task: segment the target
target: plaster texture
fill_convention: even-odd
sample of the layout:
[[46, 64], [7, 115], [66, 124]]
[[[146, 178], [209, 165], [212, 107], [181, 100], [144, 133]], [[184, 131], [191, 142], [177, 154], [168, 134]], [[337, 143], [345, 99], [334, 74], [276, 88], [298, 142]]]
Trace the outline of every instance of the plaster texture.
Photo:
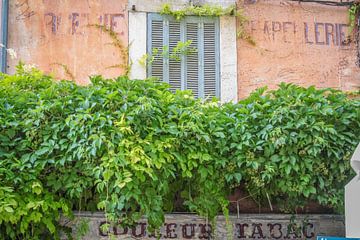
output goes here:
[[130, 79], [145, 79], [147, 75], [146, 66], [140, 65], [139, 61], [147, 52], [147, 14], [143, 12], [134, 12], [130, 11], [129, 14], [129, 60], [132, 65], [130, 75]]
[[[29, 64], [36, 64], [39, 68], [48, 73], [52, 73], [58, 78], [71, 79], [72, 74], [78, 84], [89, 84], [89, 75], [101, 74], [109, 78], [118, 76], [124, 72], [123, 66], [126, 60], [118, 48], [112, 44], [113, 40], [108, 33], [92, 25], [102, 25], [113, 31], [123, 44], [126, 52], [128, 40], [128, 16], [126, 0], [75, 0], [14, 0], [10, 1], [9, 21], [9, 47], [15, 49], [18, 54], [18, 59], [13, 60], [9, 59], [9, 72], [13, 73], [16, 65], [20, 59]], [[67, 73], [65, 68], [69, 69]]]
[[237, 59], [236, 23], [236, 19], [233, 17], [229, 17], [225, 16], [220, 18], [220, 94], [222, 102], [229, 102], [231, 101], [236, 102], [238, 98], [237, 93], [238, 86], [237, 85]]
[[[248, 1], [243, 4], [238, 0], [238, 6], [244, 7], [244, 14], [249, 18], [249, 24], [245, 25], [246, 32], [257, 42], [255, 47], [243, 40], [238, 38], [238, 92], [239, 98], [244, 98], [257, 88], [268, 85], [270, 89], [276, 88], [279, 83], [284, 82], [297, 84], [305, 86], [315, 85], [316, 87], [323, 88], [329, 87], [344, 90], [357, 90], [360, 86], [360, 69], [356, 64], [356, 46], [354, 42], [347, 43], [348, 29], [348, 7], [333, 7], [309, 3], [300, 3], [300, 1], [273, 0], [269, 1], [263, 0]], [[239, 22], [238, 30], [242, 29]]]
[[[303, 3], [284, 0], [237, 0], [238, 8], [244, 8], [244, 14], [250, 19], [245, 29], [256, 42], [256, 47], [241, 39], [236, 39], [236, 32], [242, 29], [238, 22], [236, 28], [232, 17], [220, 17], [221, 97], [223, 101], [233, 101], [244, 98], [257, 88], [267, 85], [271, 89], [276, 88], [281, 81], [306, 86], [314, 85], [320, 88], [329, 87], [342, 90], [357, 90], [360, 86], [360, 69], [355, 63], [357, 59], [356, 44], [348, 41], [348, 11], [346, 7], [330, 7], [317, 4]], [[147, 70], [137, 62], [146, 51], [146, 12], [159, 12], [163, 3], [168, 3], [176, 8], [180, 8], [190, 4], [187, 0], [107, 0], [15, 0], [10, 2], [9, 23], [9, 47], [15, 49], [18, 59], [8, 61], [8, 73], [14, 73], [15, 67], [20, 59], [27, 63], [34, 64], [47, 73], [52, 73], [58, 78], [73, 79], [80, 84], [89, 84], [89, 75], [101, 74], [108, 78], [116, 77], [124, 73], [127, 57], [112, 44], [112, 40], [108, 33], [90, 25], [103, 25], [112, 30], [121, 41], [125, 50], [129, 45], [129, 57], [134, 66], [130, 74], [130, 78], [144, 78]], [[236, 0], [199, 0], [200, 2], [221, 5], [225, 7], [233, 5]], [[128, 11], [134, 4], [136, 11]]]

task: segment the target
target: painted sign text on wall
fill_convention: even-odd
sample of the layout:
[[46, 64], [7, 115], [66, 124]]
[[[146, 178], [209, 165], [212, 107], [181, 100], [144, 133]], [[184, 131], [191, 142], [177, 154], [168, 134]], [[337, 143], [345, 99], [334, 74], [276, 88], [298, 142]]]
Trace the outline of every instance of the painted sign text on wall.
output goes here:
[[[213, 228], [211, 224], [199, 223], [198, 224], [192, 223], [165, 223], [159, 234], [152, 234], [147, 231], [147, 223], [143, 222], [137, 223], [136, 226], [131, 228], [112, 225], [111, 227], [106, 230], [104, 229], [105, 225], [109, 225], [106, 221], [102, 221], [98, 227], [99, 236], [104, 237], [112, 235], [121, 237], [150, 238], [156, 238], [159, 236], [168, 239], [175, 239], [179, 238], [188, 239], [212, 239], [212, 232]], [[298, 223], [288, 224], [273, 222], [275, 223], [264, 223], [254, 222], [252, 223], [235, 223], [232, 227], [236, 239], [313, 239], [315, 236], [315, 229], [313, 223]]]
[[285, 43], [291, 43], [296, 42], [297, 39], [302, 39], [304, 44], [311, 45], [340, 46], [346, 46], [350, 44], [349, 40], [347, 36], [347, 31], [348, 25], [341, 23], [317, 22], [306, 22], [300, 23], [288, 21], [275, 21], [268, 20], [264, 21], [249, 21], [249, 27], [252, 34], [262, 34], [265, 41], [281, 41]]
[[63, 34], [68, 33], [74, 35], [84, 35], [86, 32], [86, 28], [93, 24], [97, 24], [100, 26], [105, 26], [112, 31], [116, 32], [121, 35], [125, 34], [125, 30], [126, 24], [124, 27], [125, 17], [125, 13], [105, 13], [97, 17], [97, 21], [93, 22], [91, 20], [90, 13], [84, 13], [74, 12], [67, 15], [67, 19], [62, 18], [64, 14], [49, 12], [44, 14], [46, 24], [51, 30], [51, 34]]

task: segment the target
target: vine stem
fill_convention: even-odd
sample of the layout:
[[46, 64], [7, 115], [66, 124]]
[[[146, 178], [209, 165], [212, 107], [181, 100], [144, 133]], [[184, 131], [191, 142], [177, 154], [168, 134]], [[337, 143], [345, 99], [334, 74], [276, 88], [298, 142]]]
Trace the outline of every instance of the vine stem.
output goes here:
[[266, 192], [267, 199], [270, 207], [271, 211], [273, 211], [273, 209], [271, 201], [268, 193]]

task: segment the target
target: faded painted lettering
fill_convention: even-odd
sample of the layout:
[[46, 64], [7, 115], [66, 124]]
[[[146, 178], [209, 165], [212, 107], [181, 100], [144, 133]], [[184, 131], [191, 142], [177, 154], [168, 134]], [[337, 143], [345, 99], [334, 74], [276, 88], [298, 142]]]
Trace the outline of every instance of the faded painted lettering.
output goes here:
[[17, 11], [16, 20], [22, 20], [30, 18], [36, 14], [35, 11], [31, 10], [29, 3], [29, 0], [19, 0], [15, 5], [15, 7]]
[[[104, 26], [108, 28], [112, 31], [120, 35], [125, 35], [124, 28], [126, 20], [124, 13], [116, 13], [112, 14], [106, 13], [99, 15], [94, 18], [88, 13], [73, 12], [69, 14], [50, 12], [46, 12], [44, 15], [44, 19], [49, 32], [54, 35], [58, 34], [63, 35], [69, 34], [74, 36], [83, 35], [87, 35], [88, 31], [90, 31], [89, 26], [92, 25], [99, 25]], [[68, 20], [62, 21], [62, 15], [68, 16]], [[92, 21], [93, 18], [96, 21]]]
[[[288, 21], [271, 21], [267, 20], [262, 22], [258, 21], [249, 21], [249, 26], [248, 27], [252, 34], [262, 33], [263, 37], [266, 42], [276, 42], [281, 41], [288, 44], [293, 43], [300, 43], [302, 42], [307, 45], [320, 46], [346, 46], [350, 44], [350, 43], [346, 36], [348, 25], [340, 23], [318, 22], [313, 22], [311, 23], [307, 22], [299, 23]], [[302, 27], [302, 31], [298, 32]]]
[[[179, 238], [186, 239], [212, 239], [213, 235], [213, 227], [211, 224], [197, 223], [185, 223], [181, 224], [175, 223], [165, 223], [159, 232], [153, 233], [147, 231], [148, 223], [141, 222], [130, 228], [119, 226], [121, 225], [111, 225], [107, 222], [104, 221], [100, 223], [98, 232], [100, 237], [104, 237], [112, 235], [122, 237], [131, 237], [139, 239], [144, 238], [155, 238], [162, 237], [166, 239], [175, 239]], [[234, 233], [234, 239], [272, 239], [276, 240], [283, 239], [281, 240], [294, 239], [313, 239], [315, 236], [315, 228], [313, 223], [287, 223], [262, 223], [255, 222], [251, 223], [235, 223], [233, 227]], [[103, 228], [105, 225], [109, 225], [108, 229]]]

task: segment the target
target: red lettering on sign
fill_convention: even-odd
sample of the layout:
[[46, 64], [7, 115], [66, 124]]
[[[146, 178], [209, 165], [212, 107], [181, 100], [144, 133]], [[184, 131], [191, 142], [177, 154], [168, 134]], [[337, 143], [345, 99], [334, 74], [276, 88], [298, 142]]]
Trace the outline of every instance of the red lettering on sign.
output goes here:
[[[145, 237], [146, 223], [137, 223], [136, 226], [135, 225], [132, 229], [132, 236], [135, 237]], [[137, 229], [137, 225], [138, 227], [140, 224], [140, 232], [138, 233]]]
[[254, 237], [257, 236], [257, 238], [261, 238], [265, 239], [264, 234], [263, 236], [262, 225], [261, 223], [257, 224], [254, 223], [252, 224], [253, 228], [253, 232], [251, 236], [252, 238], [256, 238]]
[[236, 224], [236, 226], [238, 229], [239, 236], [238, 234], [237, 238], [243, 239], [241, 238], [246, 238], [245, 233], [245, 228], [250, 226], [247, 224]]
[[[190, 239], [194, 237], [195, 235], [195, 228], [196, 224], [184, 224], [182, 227], [182, 232], [183, 238], [188, 239]], [[190, 232], [189, 234], [188, 230], [190, 226]]]

